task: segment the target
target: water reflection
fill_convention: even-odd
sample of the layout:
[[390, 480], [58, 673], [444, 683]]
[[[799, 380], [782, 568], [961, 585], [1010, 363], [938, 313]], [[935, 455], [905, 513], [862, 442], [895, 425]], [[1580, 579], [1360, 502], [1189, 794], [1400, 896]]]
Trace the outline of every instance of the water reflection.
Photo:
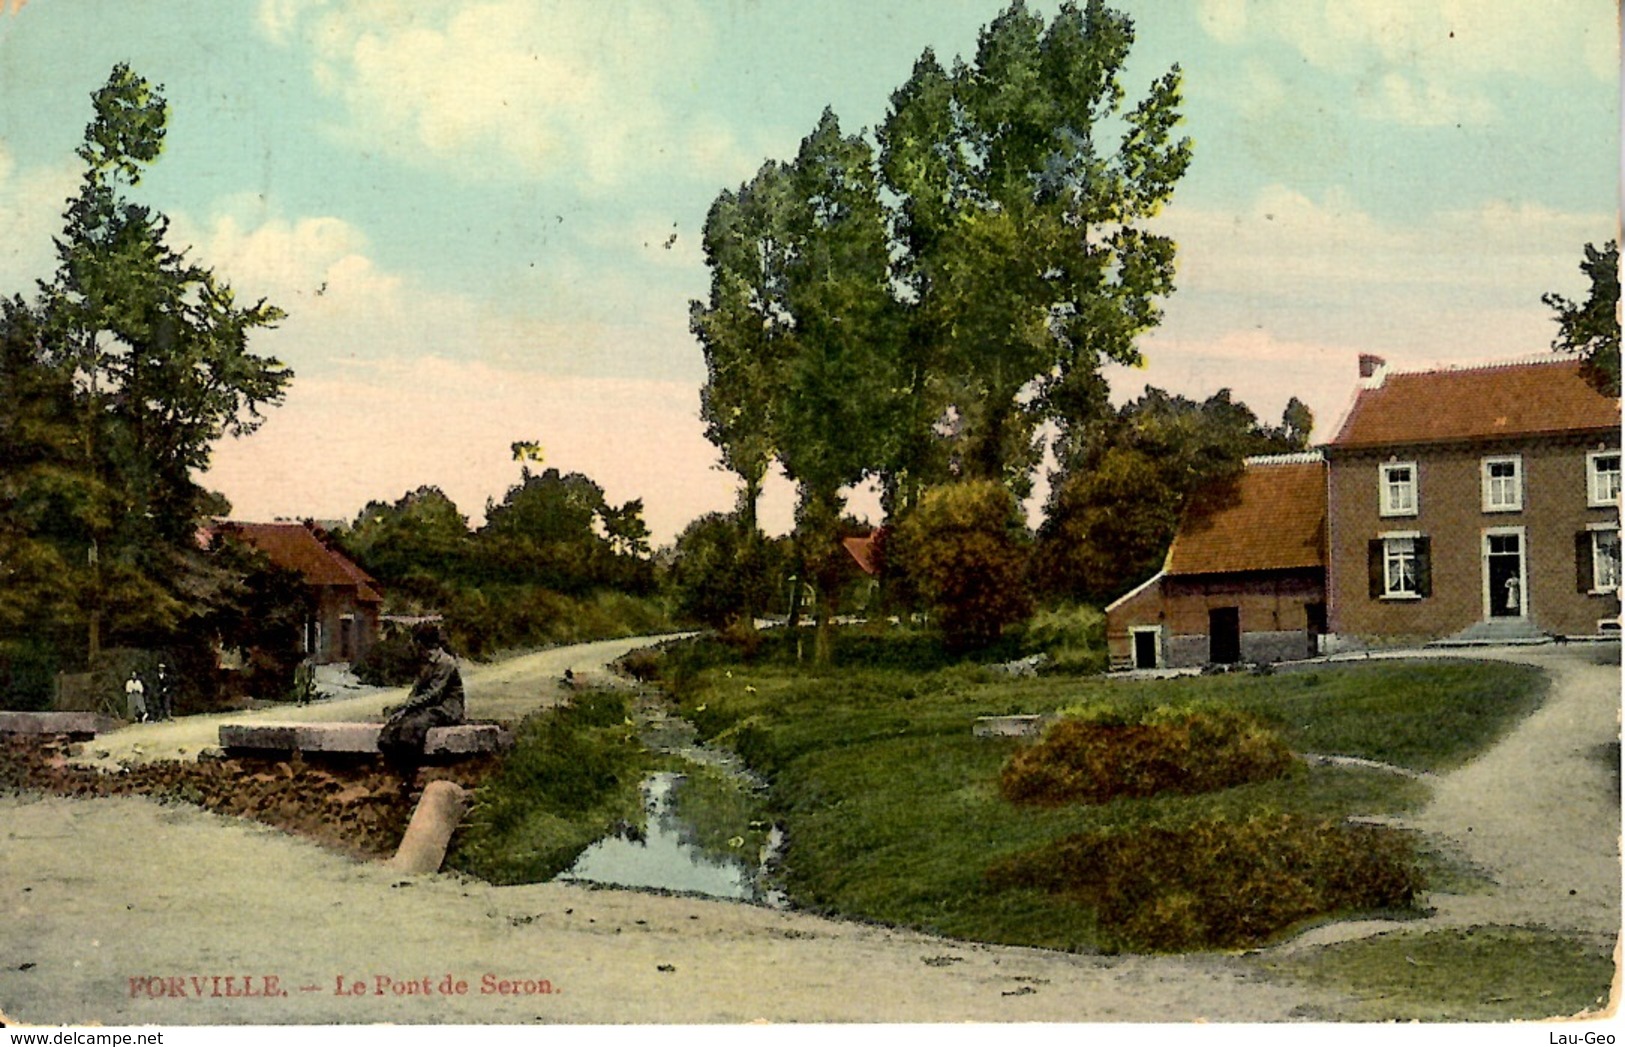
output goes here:
[[646, 818], [643, 830], [629, 829], [590, 845], [557, 880], [590, 882], [610, 886], [656, 889], [753, 902], [780, 909], [787, 904], [782, 892], [765, 886], [765, 870], [775, 859], [782, 844], [781, 830], [774, 826], [756, 854], [750, 847], [722, 853], [700, 847], [694, 827], [678, 815], [675, 794], [685, 775], [665, 772], [648, 776], [642, 786]]

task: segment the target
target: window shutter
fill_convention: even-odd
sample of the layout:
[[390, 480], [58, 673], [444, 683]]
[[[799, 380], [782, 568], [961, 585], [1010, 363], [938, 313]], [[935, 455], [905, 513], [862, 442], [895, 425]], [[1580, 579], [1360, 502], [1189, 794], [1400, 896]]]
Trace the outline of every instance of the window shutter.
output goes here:
[[1368, 560], [1369, 594], [1372, 599], [1380, 598], [1385, 592], [1384, 578], [1384, 542], [1379, 539], [1371, 539], [1368, 544]]
[[1575, 547], [1577, 591], [1582, 594], [1588, 594], [1594, 587], [1594, 573], [1592, 537], [1590, 531], [1581, 531], [1575, 535]]
[[1417, 594], [1422, 597], [1431, 597], [1431, 546], [1430, 539], [1426, 537], [1415, 538], [1416, 569], [1417, 577]]

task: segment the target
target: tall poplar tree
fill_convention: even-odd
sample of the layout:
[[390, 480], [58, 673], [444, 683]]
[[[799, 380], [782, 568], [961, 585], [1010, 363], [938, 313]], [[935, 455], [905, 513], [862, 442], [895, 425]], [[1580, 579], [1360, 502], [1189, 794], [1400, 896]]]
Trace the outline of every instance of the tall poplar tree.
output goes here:
[[1157, 79], [1141, 101], [1128, 110], [1119, 77], [1135, 37], [1131, 20], [1096, 1], [1064, 4], [1048, 27], [1018, 0], [983, 30], [975, 58], [945, 71], [928, 49], [893, 98], [890, 114], [878, 133], [885, 186], [898, 199], [899, 273], [909, 311], [907, 344], [914, 364], [915, 429], [893, 469], [918, 480], [893, 480], [892, 488], [906, 491], [931, 477], [929, 432], [920, 423], [942, 427], [953, 436], [952, 467], [960, 476], [1000, 480], [1025, 495], [1038, 457], [1034, 431], [1045, 418], [1062, 421], [1105, 407], [1098, 371], [1101, 362], [1139, 363], [1135, 337], [1161, 320], [1157, 300], [1173, 290], [1174, 243], [1146, 225], [1169, 199], [1191, 158], [1190, 140], [1175, 136], [1181, 98], [1178, 66]]
[[251, 432], [260, 422], [262, 409], [279, 402], [292, 373], [277, 360], [249, 352], [248, 337], [281, 318], [281, 311], [263, 301], [239, 306], [229, 285], [169, 243], [169, 220], [128, 196], [163, 150], [168, 112], [160, 90], [121, 63], [92, 97], [93, 116], [77, 154], [84, 166], [79, 191], [68, 203], [63, 234], [56, 240], [58, 269], [31, 310], [37, 380], [53, 372], [64, 376], [76, 419], [71, 471], [62, 477], [80, 508], [53, 538], [68, 561], [87, 566], [63, 577], [64, 586], [85, 586], [71, 598], [85, 615], [92, 656], [101, 644], [104, 621], [111, 639], [155, 643], [170, 637], [219, 579], [204, 584], [194, 536], [199, 518], [221, 502], [196, 482], [217, 438]]

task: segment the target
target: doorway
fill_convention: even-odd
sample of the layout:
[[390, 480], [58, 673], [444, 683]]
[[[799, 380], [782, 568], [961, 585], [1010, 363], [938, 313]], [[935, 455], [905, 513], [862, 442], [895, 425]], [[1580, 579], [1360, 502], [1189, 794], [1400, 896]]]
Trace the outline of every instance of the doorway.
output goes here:
[[1486, 618], [1527, 618], [1527, 580], [1524, 564], [1522, 529], [1486, 532], [1484, 538], [1484, 565]]
[[1132, 630], [1133, 650], [1133, 664], [1135, 669], [1153, 669], [1158, 667], [1158, 630], [1154, 628]]
[[1241, 660], [1241, 633], [1239, 619], [1239, 606], [1209, 609], [1209, 661], [1222, 664], [1235, 664]]

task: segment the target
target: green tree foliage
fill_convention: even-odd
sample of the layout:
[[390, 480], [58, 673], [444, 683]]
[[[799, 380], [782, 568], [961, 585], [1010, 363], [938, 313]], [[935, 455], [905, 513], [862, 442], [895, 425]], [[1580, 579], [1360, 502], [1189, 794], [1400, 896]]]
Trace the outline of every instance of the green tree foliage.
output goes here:
[[1098, 601], [1109, 600], [1156, 573], [1188, 504], [1202, 491], [1222, 498], [1225, 481], [1239, 477], [1246, 456], [1298, 451], [1307, 447], [1313, 416], [1296, 398], [1289, 402], [1280, 427], [1262, 426], [1252, 411], [1224, 389], [1201, 403], [1148, 386], [1143, 396], [1087, 426], [1072, 428], [1059, 471], [1055, 473], [1038, 544], [1046, 587], [1051, 593]]
[[1024, 495], [1038, 457], [1034, 429], [1045, 418], [1066, 420], [1105, 403], [1097, 372], [1102, 360], [1139, 363], [1134, 337], [1161, 320], [1156, 300], [1172, 291], [1174, 244], [1145, 225], [1165, 204], [1190, 161], [1190, 142], [1173, 137], [1181, 98], [1178, 67], [1156, 80], [1143, 100], [1127, 111], [1119, 75], [1134, 40], [1133, 22], [1094, 0], [1080, 8], [1067, 2], [1048, 26], [1018, 0], [983, 30], [975, 58], [945, 70], [928, 49], [893, 98], [890, 114], [878, 132], [885, 185], [898, 201], [899, 275], [907, 305], [913, 424], [888, 477], [895, 498], [934, 480], [932, 432], [947, 428], [953, 466], [963, 476], [1003, 480]]
[[1606, 396], [1620, 397], [1620, 336], [1619, 301], [1620, 293], [1618, 241], [1608, 241], [1601, 250], [1590, 244], [1586, 244], [1580, 269], [1590, 281], [1589, 295], [1585, 303], [1576, 303], [1554, 292], [1543, 295], [1543, 302], [1555, 310], [1559, 331], [1553, 343], [1554, 351], [1578, 353], [1584, 362], [1583, 372], [1590, 383]]
[[893, 332], [894, 304], [889, 288], [889, 247], [871, 148], [860, 136], [844, 136], [833, 113], [827, 110], [814, 132], [804, 141], [792, 171], [794, 192], [786, 226], [789, 244], [785, 269], [785, 300], [793, 321], [788, 359], [779, 392], [778, 451], [785, 474], [798, 483], [797, 534], [801, 564], [817, 595], [817, 659], [822, 665], [831, 659], [833, 604], [846, 564], [840, 547], [841, 487], [857, 482], [886, 459], [904, 401]]
[[975, 58], [946, 70], [928, 49], [897, 93], [873, 147], [861, 136], [846, 136], [828, 110], [791, 163], [767, 162], [751, 181], [718, 197], [708, 216], [704, 245], [712, 276], [709, 297], [691, 307], [691, 326], [705, 353], [709, 375], [701, 401], [708, 436], [743, 482], [741, 509], [751, 532], [762, 478], [775, 460], [800, 487], [797, 523], [805, 576], [823, 593], [818, 612], [825, 621], [840, 561], [834, 541], [844, 487], [867, 477], [879, 479], [888, 515], [901, 516], [928, 486], [958, 479], [995, 479], [1024, 496], [1039, 458], [1038, 425], [1047, 419], [1075, 429], [1107, 409], [1101, 362], [1138, 363], [1134, 337], [1160, 321], [1159, 299], [1172, 291], [1174, 244], [1147, 228], [1189, 163], [1190, 143], [1172, 133], [1181, 116], [1178, 67], [1157, 79], [1143, 99], [1130, 107], [1118, 78], [1133, 41], [1133, 23], [1097, 1], [1064, 4], [1049, 25], [1017, 0], [982, 32]]
[[789, 208], [790, 178], [785, 168], [772, 160], [736, 192], [724, 191], [711, 206], [703, 236], [703, 249], [712, 275], [708, 302], [691, 302], [691, 329], [702, 345], [709, 377], [701, 392], [701, 414], [708, 438], [719, 450], [723, 466], [742, 478], [740, 509], [747, 531], [754, 530], [761, 485], [776, 454], [776, 392], [785, 367], [786, 337], [793, 323], [784, 294], [785, 252], [788, 246], [783, 224]]
[[77, 154], [86, 166], [79, 193], [69, 203], [66, 229], [58, 241], [58, 271], [45, 291], [45, 313], [63, 352], [69, 355], [86, 390], [87, 438], [97, 449], [93, 467], [118, 475], [122, 503], [113, 507], [112, 536], [116, 547], [137, 548], [154, 538], [171, 543], [189, 540], [203, 492], [193, 475], [207, 466], [211, 444], [223, 435], [245, 435], [259, 425], [262, 408], [279, 402], [292, 373], [277, 360], [249, 353], [246, 340], [255, 329], [271, 326], [285, 314], [263, 301], [239, 307], [231, 287], [168, 243], [168, 218], [125, 197], [162, 149], [167, 112], [160, 90], [121, 64], [93, 97], [95, 117]]
[[780, 574], [768, 543], [753, 539], [740, 514], [709, 513], [691, 522], [677, 538], [668, 582], [680, 615], [719, 629], [741, 626], [745, 617], [770, 603]]
[[49, 352], [38, 313], [17, 298], [0, 304], [0, 637], [30, 636], [64, 645], [83, 622], [79, 597], [90, 585], [85, 536], [92, 532], [93, 514], [107, 499], [84, 474], [80, 416], [70, 370]]
[[424, 486], [407, 493], [393, 503], [370, 501], [358, 514], [352, 526], [339, 537], [346, 552], [382, 582], [392, 595], [415, 601], [424, 609], [435, 606], [443, 597], [446, 582], [467, 574], [472, 540], [466, 517], [438, 487]]
[[223, 500], [195, 482], [217, 438], [253, 431], [266, 407], [278, 403], [292, 375], [278, 360], [250, 353], [247, 340], [255, 330], [273, 325], [283, 314], [263, 301], [240, 307], [229, 285], [169, 243], [169, 223], [163, 215], [127, 197], [163, 149], [167, 112], [160, 90], [121, 64], [92, 96], [93, 116], [77, 154], [84, 166], [78, 193], [69, 200], [57, 246], [57, 270], [32, 304], [12, 298], [0, 318], [4, 379], [0, 395], [0, 566], [8, 581], [0, 598], [0, 629], [49, 641], [68, 664], [66, 631], [88, 630], [91, 652], [103, 642], [152, 646], [182, 642], [206, 643], [197, 631], [223, 588], [193, 539], [200, 518], [221, 509]]
[[1006, 486], [992, 479], [941, 485], [928, 491], [888, 541], [888, 558], [932, 608], [949, 649], [960, 651], [983, 648], [999, 638], [1004, 627], [1027, 618], [1032, 608], [1028, 563], [1030, 543], [1019, 504]]
[[474, 575], [484, 581], [521, 577], [559, 592], [581, 593], [601, 586], [646, 592], [652, 584], [652, 571], [647, 558], [647, 529], [641, 518], [641, 499], [617, 507], [609, 504], [600, 485], [580, 473], [562, 474], [554, 467], [537, 474], [525, 468], [520, 483], [509, 489], [502, 502], [487, 502], [486, 524], [477, 534], [474, 545]]

